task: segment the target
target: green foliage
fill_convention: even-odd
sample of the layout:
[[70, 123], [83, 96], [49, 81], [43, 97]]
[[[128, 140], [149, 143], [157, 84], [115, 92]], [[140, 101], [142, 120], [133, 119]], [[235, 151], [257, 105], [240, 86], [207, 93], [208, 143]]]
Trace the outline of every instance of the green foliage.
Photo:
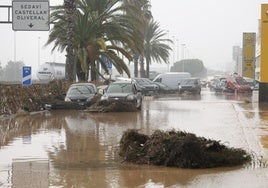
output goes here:
[[175, 63], [170, 69], [171, 72], [187, 72], [191, 73], [192, 76], [201, 77], [205, 76], [206, 74], [206, 68], [204, 66], [202, 61], [198, 59], [183, 59], [185, 60], [181, 60]]
[[0, 66], [0, 81], [11, 82], [21, 82], [22, 78], [22, 68], [24, 65], [25, 64], [21, 61], [13, 62], [15, 61], [9, 61], [7, 65], [4, 67]]
[[[130, 77], [130, 73], [128, 67], [123, 60], [126, 59], [130, 61], [132, 58], [129, 54], [129, 49], [134, 48], [134, 41], [140, 41], [137, 32], [135, 23], [139, 22], [123, 13], [126, 12], [126, 7], [121, 4], [121, 0], [78, 0], [76, 6], [76, 10], [73, 16], [74, 22], [74, 32], [72, 41], [74, 46], [74, 52], [76, 63], [80, 65], [82, 71], [87, 75], [90, 68], [92, 75], [100, 74], [96, 68], [98, 63], [107, 72], [106, 63], [101, 60], [102, 55], [106, 55], [113, 64], [116, 69], [120, 72], [126, 72]], [[60, 6], [52, 11], [51, 17], [51, 21], [54, 22], [54, 26], [51, 31], [47, 44], [54, 42], [55, 45], [53, 51], [57, 48], [65, 51], [67, 42], [66, 33], [67, 25], [66, 14], [64, 11], [64, 7]], [[96, 79], [96, 77], [91, 77], [92, 81]]]

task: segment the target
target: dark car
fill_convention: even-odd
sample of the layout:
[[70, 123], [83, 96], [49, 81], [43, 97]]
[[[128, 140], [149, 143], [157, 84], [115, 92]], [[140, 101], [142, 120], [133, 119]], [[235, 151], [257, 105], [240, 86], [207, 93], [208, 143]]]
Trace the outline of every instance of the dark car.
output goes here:
[[158, 94], [171, 94], [177, 92], [177, 90], [172, 89], [163, 83], [158, 82], [154, 82], [158, 87]]
[[179, 89], [180, 93], [189, 92], [187, 93], [197, 94], [201, 94], [201, 82], [199, 78], [186, 78], [188, 79], [183, 79], [179, 85]]
[[152, 95], [156, 95], [158, 93], [159, 89], [158, 85], [151, 81], [150, 79], [146, 78], [132, 78], [131, 80], [135, 82], [137, 85], [138, 89], [140, 89], [143, 95], [152, 96]]
[[142, 103], [142, 95], [140, 91], [135, 83], [131, 81], [115, 81], [117, 82], [110, 83], [101, 98], [101, 103], [109, 102], [114, 101], [118, 101], [127, 102], [131, 103], [135, 105], [137, 109], [141, 109]]
[[65, 101], [68, 102], [74, 102], [79, 104], [82, 105], [88, 106], [92, 104], [92, 100], [97, 94], [97, 88], [94, 84], [90, 83], [75, 83], [77, 84], [73, 84], [69, 87], [65, 97]]

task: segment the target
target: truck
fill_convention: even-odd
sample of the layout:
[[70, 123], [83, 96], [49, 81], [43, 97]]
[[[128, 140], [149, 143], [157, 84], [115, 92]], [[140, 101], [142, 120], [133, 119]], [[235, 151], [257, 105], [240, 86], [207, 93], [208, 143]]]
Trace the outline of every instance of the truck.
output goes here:
[[61, 80], [65, 78], [65, 64], [63, 63], [49, 62], [45, 62], [45, 63], [39, 66], [37, 72], [37, 77], [41, 83], [47, 83], [54, 80]]

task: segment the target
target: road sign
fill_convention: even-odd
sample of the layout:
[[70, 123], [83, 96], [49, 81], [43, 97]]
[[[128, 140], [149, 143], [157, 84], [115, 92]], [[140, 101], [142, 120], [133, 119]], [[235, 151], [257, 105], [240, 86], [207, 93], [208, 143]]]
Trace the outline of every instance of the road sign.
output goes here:
[[242, 76], [250, 78], [255, 79], [255, 52], [256, 38], [256, 34], [254, 33], [243, 33], [243, 61], [242, 66], [243, 68], [243, 72]]
[[18, 31], [48, 31], [49, 29], [49, 1], [47, 0], [28, 0], [30, 1], [22, 0], [13, 0], [12, 5], [12, 24], [13, 30]]
[[31, 85], [32, 84], [31, 75], [31, 66], [23, 66], [22, 73], [22, 85], [27, 86], [27, 85]]
[[112, 67], [112, 63], [106, 56], [102, 55], [101, 57], [102, 61], [104, 61], [108, 69], [109, 67], [111, 70]]

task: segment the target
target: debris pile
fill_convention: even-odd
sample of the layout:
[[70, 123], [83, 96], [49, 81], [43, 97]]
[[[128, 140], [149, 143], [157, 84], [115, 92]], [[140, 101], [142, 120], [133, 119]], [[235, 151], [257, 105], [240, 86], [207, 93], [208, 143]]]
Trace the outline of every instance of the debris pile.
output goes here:
[[19, 84], [15, 84], [11, 85], [0, 84], [0, 115], [7, 115], [16, 114], [18, 111], [23, 110], [28, 112], [37, 111], [44, 109], [46, 104], [56, 103], [60, 103], [60, 101], [64, 101], [64, 97], [63, 94], [67, 89], [70, 84], [65, 82], [59, 81], [54, 81], [48, 84], [34, 84], [26, 87]]
[[170, 166], [182, 168], [202, 168], [223, 167], [241, 165], [251, 161], [250, 155], [245, 151], [243, 149], [229, 148], [219, 142], [202, 137], [198, 137], [194, 134], [180, 131], [163, 131], [157, 130], [150, 136], [138, 133], [138, 130], [128, 130], [123, 135], [120, 141], [120, 146], [119, 155], [126, 161], [138, 164], [146, 164], [153, 165]]
[[102, 102], [98, 100], [96, 100], [94, 104], [90, 106], [87, 110], [91, 112], [132, 112], [137, 111], [137, 108], [132, 103], [121, 101], [110, 101], [112, 102], [105, 101], [105, 103]]

